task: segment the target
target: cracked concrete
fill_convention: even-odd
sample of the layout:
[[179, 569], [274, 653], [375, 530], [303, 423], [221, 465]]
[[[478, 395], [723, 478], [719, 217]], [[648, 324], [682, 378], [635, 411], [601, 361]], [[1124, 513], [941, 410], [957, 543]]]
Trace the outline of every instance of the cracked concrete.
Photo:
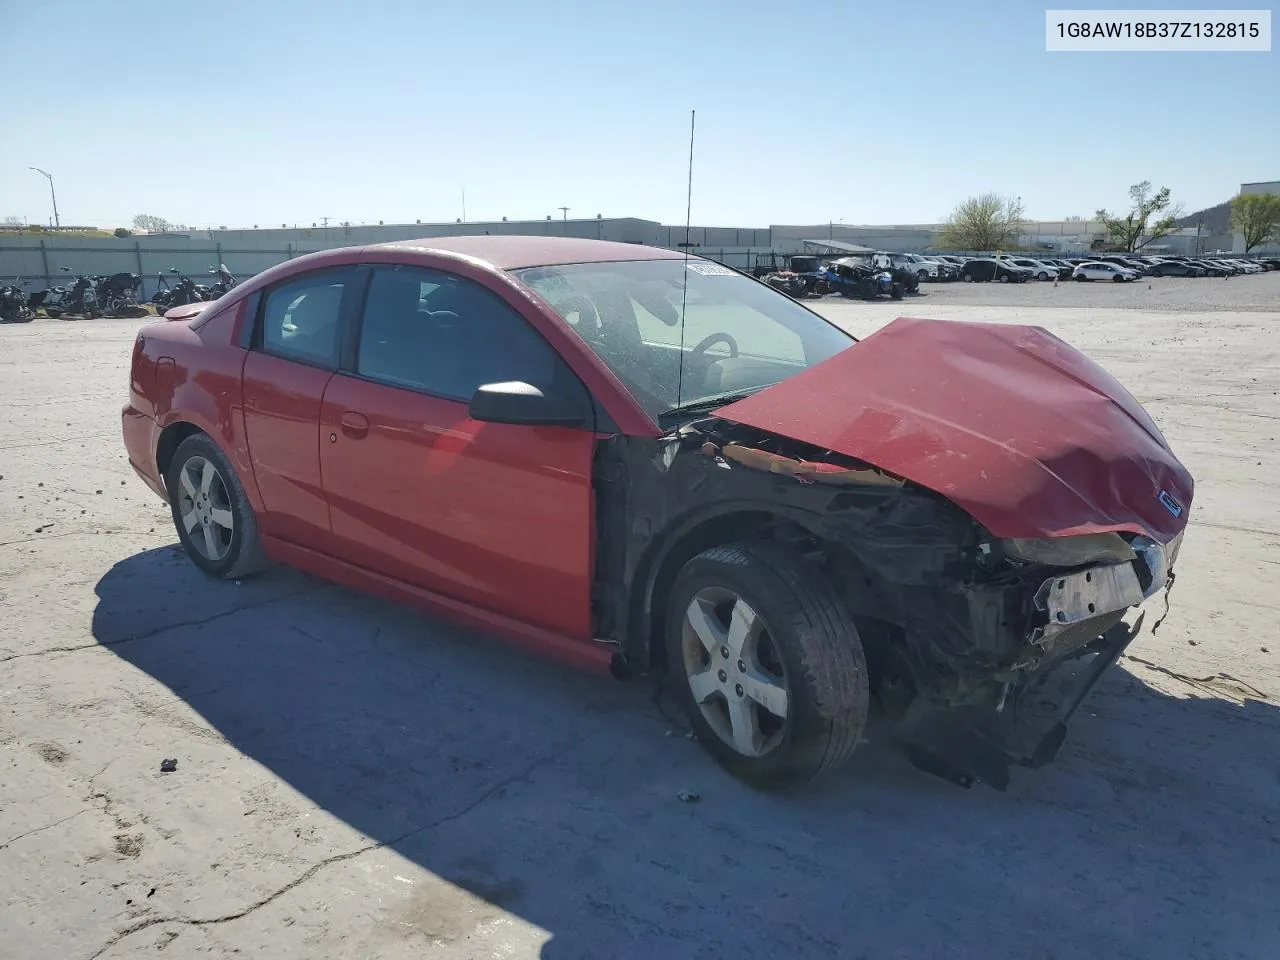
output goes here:
[[[428, 958], [574, 958], [1052, 956], [1057, 960], [1271, 957], [1280, 935], [1273, 894], [1280, 886], [1278, 675], [1273, 610], [1258, 570], [1273, 562], [1280, 519], [1271, 418], [1280, 414], [1280, 315], [1016, 307], [1019, 290], [999, 290], [1005, 307], [946, 305], [944, 289], [909, 304], [824, 304], [831, 317], [864, 335], [897, 313], [1039, 323], [1090, 351], [1146, 402], [1200, 482], [1168, 620], [1104, 678], [1053, 766], [1018, 773], [1008, 794], [960, 790], [918, 773], [874, 736], [845, 771], [807, 790], [782, 795], [756, 794], [719, 773], [650, 686], [583, 677], [490, 640], [280, 568], [239, 584], [208, 581], [176, 550], [168, 510], [129, 471], [115, 430], [135, 321], [0, 326], [0, 401], [22, 413], [0, 427], [0, 959], [227, 956]], [[680, 804], [680, 790], [700, 793], [701, 804]]]

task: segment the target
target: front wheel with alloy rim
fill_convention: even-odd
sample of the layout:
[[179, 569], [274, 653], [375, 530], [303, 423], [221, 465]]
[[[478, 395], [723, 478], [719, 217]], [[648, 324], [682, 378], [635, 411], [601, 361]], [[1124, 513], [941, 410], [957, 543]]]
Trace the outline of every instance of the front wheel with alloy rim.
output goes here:
[[238, 579], [259, 571], [269, 564], [261, 545], [256, 515], [229, 460], [207, 435], [196, 432], [180, 444], [166, 471], [165, 483], [178, 536], [190, 559], [206, 573], [219, 578]]
[[865, 658], [857, 630], [835, 592], [821, 573], [793, 551], [765, 541], [715, 547], [693, 557], [676, 577], [666, 614], [667, 666], [698, 740], [730, 773], [758, 787], [780, 787], [803, 782], [842, 763], [853, 751], [866, 725], [869, 698]]

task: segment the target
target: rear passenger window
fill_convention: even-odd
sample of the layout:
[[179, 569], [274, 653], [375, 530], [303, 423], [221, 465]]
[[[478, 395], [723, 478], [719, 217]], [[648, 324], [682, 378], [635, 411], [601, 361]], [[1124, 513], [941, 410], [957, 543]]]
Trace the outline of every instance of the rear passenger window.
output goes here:
[[522, 380], [546, 391], [565, 378], [576, 379], [541, 336], [498, 296], [474, 282], [446, 273], [412, 267], [375, 267], [363, 311], [356, 366], [358, 375], [468, 403], [481, 384]]
[[265, 351], [287, 359], [336, 368], [339, 354], [341, 309], [344, 295], [351, 279], [350, 271], [329, 272], [301, 277], [275, 288], [267, 293], [262, 313], [260, 343]]

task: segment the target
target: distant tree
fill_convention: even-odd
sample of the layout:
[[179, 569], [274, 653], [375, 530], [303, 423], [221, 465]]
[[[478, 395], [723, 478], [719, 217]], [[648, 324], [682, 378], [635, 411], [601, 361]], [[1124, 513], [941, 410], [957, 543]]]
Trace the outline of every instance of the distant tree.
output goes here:
[[126, 238], [132, 236], [132, 231], [123, 227], [117, 227], [114, 231], [114, 236], [118, 238]]
[[[1113, 215], [1100, 208], [1095, 215], [1105, 228], [1109, 243], [1118, 249], [1128, 252], [1133, 252], [1177, 230], [1176, 222], [1182, 211], [1181, 205], [1173, 205], [1168, 187], [1164, 187], [1152, 194], [1152, 182], [1148, 180], [1131, 186], [1128, 191], [1132, 202], [1131, 210], [1125, 215]], [[1151, 218], [1158, 215], [1158, 219], [1153, 222]]]
[[1243, 233], [1246, 253], [1270, 239], [1280, 236], [1280, 196], [1269, 193], [1262, 194], [1240, 194], [1231, 201], [1230, 224]]
[[6, 216], [4, 219], [4, 225], [7, 227], [22, 227], [23, 225], [22, 218], [15, 216]]
[[149, 233], [163, 233], [173, 228], [173, 224], [161, 217], [145, 214], [139, 214], [133, 218], [133, 226], [137, 229], [145, 231]]
[[1020, 234], [1024, 217], [1023, 207], [1019, 199], [991, 193], [984, 193], [967, 199], [958, 205], [945, 222], [938, 246], [945, 249], [992, 250], [1015, 246]]

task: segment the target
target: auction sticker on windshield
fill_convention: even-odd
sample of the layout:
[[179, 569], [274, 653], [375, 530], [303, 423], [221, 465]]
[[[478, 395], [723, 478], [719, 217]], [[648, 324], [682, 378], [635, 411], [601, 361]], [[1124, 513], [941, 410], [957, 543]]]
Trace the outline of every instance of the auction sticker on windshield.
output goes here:
[[1087, 10], [1046, 10], [1046, 52], [1271, 52], [1271, 11], [1266, 9], [1248, 10], [1168, 10], [1091, 9]]
[[737, 272], [728, 267], [717, 263], [705, 262], [691, 262], [686, 265], [688, 269], [703, 276], [736, 276]]

